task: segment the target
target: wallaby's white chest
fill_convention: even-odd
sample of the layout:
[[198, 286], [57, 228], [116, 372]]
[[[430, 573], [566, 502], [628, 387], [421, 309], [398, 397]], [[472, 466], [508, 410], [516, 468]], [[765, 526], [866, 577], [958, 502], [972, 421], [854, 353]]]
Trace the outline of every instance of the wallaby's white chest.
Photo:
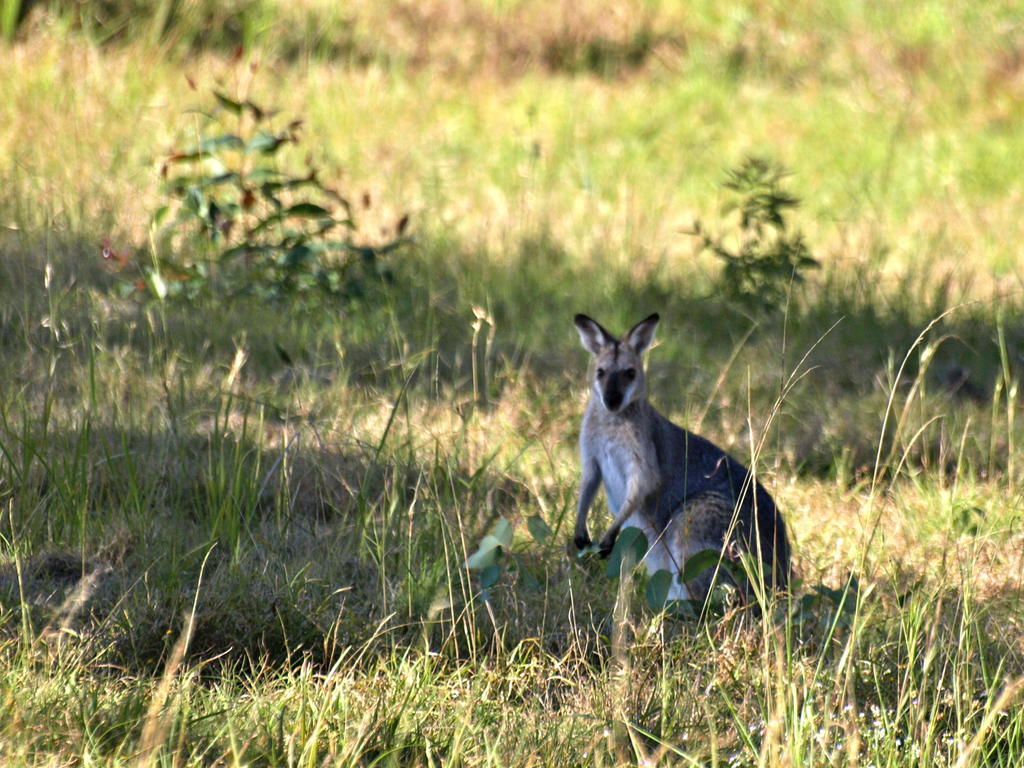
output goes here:
[[619, 444], [609, 442], [600, 446], [597, 457], [606, 491], [609, 507], [613, 515], [617, 515], [621, 510], [626, 498], [629, 479], [631, 474], [637, 471], [636, 463], [631, 451]]

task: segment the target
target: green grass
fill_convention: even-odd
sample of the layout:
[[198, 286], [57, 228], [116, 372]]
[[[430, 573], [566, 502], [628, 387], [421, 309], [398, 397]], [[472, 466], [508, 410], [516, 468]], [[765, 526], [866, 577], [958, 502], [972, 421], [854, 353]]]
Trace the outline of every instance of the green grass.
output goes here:
[[[1017, 766], [1024, 755], [1024, 629], [1021, 608], [1022, 439], [1018, 385], [1024, 334], [1021, 270], [1021, 39], [1011, 3], [896, 6], [622, 3], [467, 0], [455, 3], [246, 3], [242, 19], [219, 4], [164, 4], [165, 18], [130, 2], [2, 4], [5, 21], [28, 9], [0, 58], [0, 751], [5, 765], [670, 765]], [[567, 553], [578, 479], [576, 454], [585, 362], [570, 317], [584, 310], [616, 330], [656, 309], [664, 319], [650, 361], [652, 399], [661, 410], [755, 465], [789, 520], [799, 586], [759, 616], [734, 613], [703, 623], [653, 615], [643, 602], [643, 578], [626, 588]], [[372, 238], [410, 211], [416, 245], [391, 257], [395, 278], [356, 305], [203, 300], [188, 306], [118, 296], [99, 243], [147, 260], [160, 157], [188, 140], [214, 86], [305, 118], [303, 147], [328, 178], [355, 201], [361, 233]], [[758, 317], [722, 299], [717, 266], [684, 231], [697, 219], [717, 230], [724, 171], [750, 152], [782, 160], [803, 203], [794, 218], [824, 266], [782, 313]], [[510, 566], [486, 595], [463, 561], [500, 517], [516, 524]], [[539, 543], [526, 528], [538, 514], [555, 534]]]

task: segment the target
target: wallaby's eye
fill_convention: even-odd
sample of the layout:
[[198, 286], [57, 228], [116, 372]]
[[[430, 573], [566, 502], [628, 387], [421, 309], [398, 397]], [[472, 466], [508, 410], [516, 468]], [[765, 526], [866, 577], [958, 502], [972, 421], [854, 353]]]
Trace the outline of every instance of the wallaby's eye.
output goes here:
[[637, 372], [635, 368], [628, 368], [624, 373], [626, 379], [630, 381], [635, 380]]
[[605, 369], [599, 367], [596, 372], [597, 378], [600, 378], [599, 379], [604, 377], [606, 372]]

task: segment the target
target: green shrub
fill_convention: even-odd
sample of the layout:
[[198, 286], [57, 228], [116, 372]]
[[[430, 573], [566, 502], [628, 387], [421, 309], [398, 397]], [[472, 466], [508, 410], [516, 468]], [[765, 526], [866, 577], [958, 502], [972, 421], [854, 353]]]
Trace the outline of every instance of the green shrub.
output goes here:
[[698, 220], [693, 233], [702, 238], [701, 251], [709, 251], [722, 260], [721, 289], [727, 298], [749, 309], [771, 311], [785, 304], [792, 285], [802, 283], [806, 270], [819, 267], [819, 263], [811, 254], [802, 233], [787, 228], [786, 213], [799, 205], [799, 199], [783, 188], [782, 181], [786, 174], [781, 166], [759, 157], [747, 157], [736, 167], [729, 171], [722, 186], [729, 194], [721, 210], [723, 217], [733, 222], [733, 232], [706, 233]]
[[153, 215], [153, 265], [142, 270], [144, 278], [136, 284], [159, 298], [171, 297], [192, 298], [204, 292], [274, 298], [316, 293], [352, 298], [362, 294], [368, 282], [391, 278], [380, 257], [406, 244], [407, 215], [397, 221], [391, 239], [376, 244], [354, 243], [355, 224], [348, 199], [321, 181], [319, 170], [309, 162], [301, 174], [282, 167], [278, 154], [285, 146], [299, 144], [302, 120], [294, 119], [275, 129], [275, 113], [248, 100], [237, 101], [215, 92], [216, 106], [199, 118], [203, 121], [195, 143], [171, 153], [162, 162], [163, 191], [168, 199]]

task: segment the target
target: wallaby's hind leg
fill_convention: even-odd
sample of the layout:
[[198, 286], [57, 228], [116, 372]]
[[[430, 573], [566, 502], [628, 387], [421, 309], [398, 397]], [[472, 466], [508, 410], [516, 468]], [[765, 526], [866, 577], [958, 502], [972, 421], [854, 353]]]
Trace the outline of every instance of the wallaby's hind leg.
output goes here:
[[667, 600], [692, 600], [692, 595], [687, 585], [680, 581], [679, 577], [685, 562], [680, 545], [681, 531], [679, 518], [672, 517], [668, 522], [657, 538], [656, 543], [651, 549], [647, 560], [649, 571], [653, 573], [658, 570], [663, 569], [672, 574], [672, 581], [667, 596]]
[[[704, 550], [714, 550], [722, 553], [722, 560], [733, 559], [740, 553], [736, 543], [743, 540], [745, 533], [742, 529], [742, 517], [736, 518], [734, 502], [725, 495], [713, 492], [705, 492], [689, 499], [671, 518], [677, 530], [671, 540], [672, 550], [681, 571], [690, 557]], [[685, 584], [692, 599], [704, 604], [714, 584], [726, 584], [738, 586], [728, 569], [719, 564], [707, 569]]]
[[673, 538], [676, 534], [675, 526], [671, 523], [660, 533], [645, 515], [637, 513], [624, 520], [622, 528], [636, 527], [642, 531], [648, 543], [648, 549], [642, 560], [649, 574], [653, 574], [663, 569], [672, 575], [672, 582], [667, 596], [667, 600], [689, 600], [690, 595], [685, 585], [677, 579], [682, 564], [674, 554], [674, 543]]
[[[624, 520], [622, 527], [635, 527], [642, 530], [648, 541], [648, 550], [643, 559], [649, 574], [665, 569], [674, 576], [668, 596], [670, 600], [693, 600], [703, 605], [715, 584], [731, 585], [745, 591], [748, 585], [743, 577], [735, 578], [736, 569], [722, 564], [728, 561], [736, 562], [741, 553], [754, 550], [764, 561], [771, 562], [773, 556], [771, 552], [757, 553], [757, 545], [750, 546], [752, 535], [742, 506], [738, 514], [731, 498], [721, 493], [706, 492], [692, 497], [670, 515], [665, 527], [660, 530], [644, 514], [636, 513]], [[688, 559], [705, 549], [721, 553], [721, 561], [684, 583], [679, 581], [678, 576], [684, 569]], [[770, 583], [772, 576], [767, 565], [763, 577]]]

